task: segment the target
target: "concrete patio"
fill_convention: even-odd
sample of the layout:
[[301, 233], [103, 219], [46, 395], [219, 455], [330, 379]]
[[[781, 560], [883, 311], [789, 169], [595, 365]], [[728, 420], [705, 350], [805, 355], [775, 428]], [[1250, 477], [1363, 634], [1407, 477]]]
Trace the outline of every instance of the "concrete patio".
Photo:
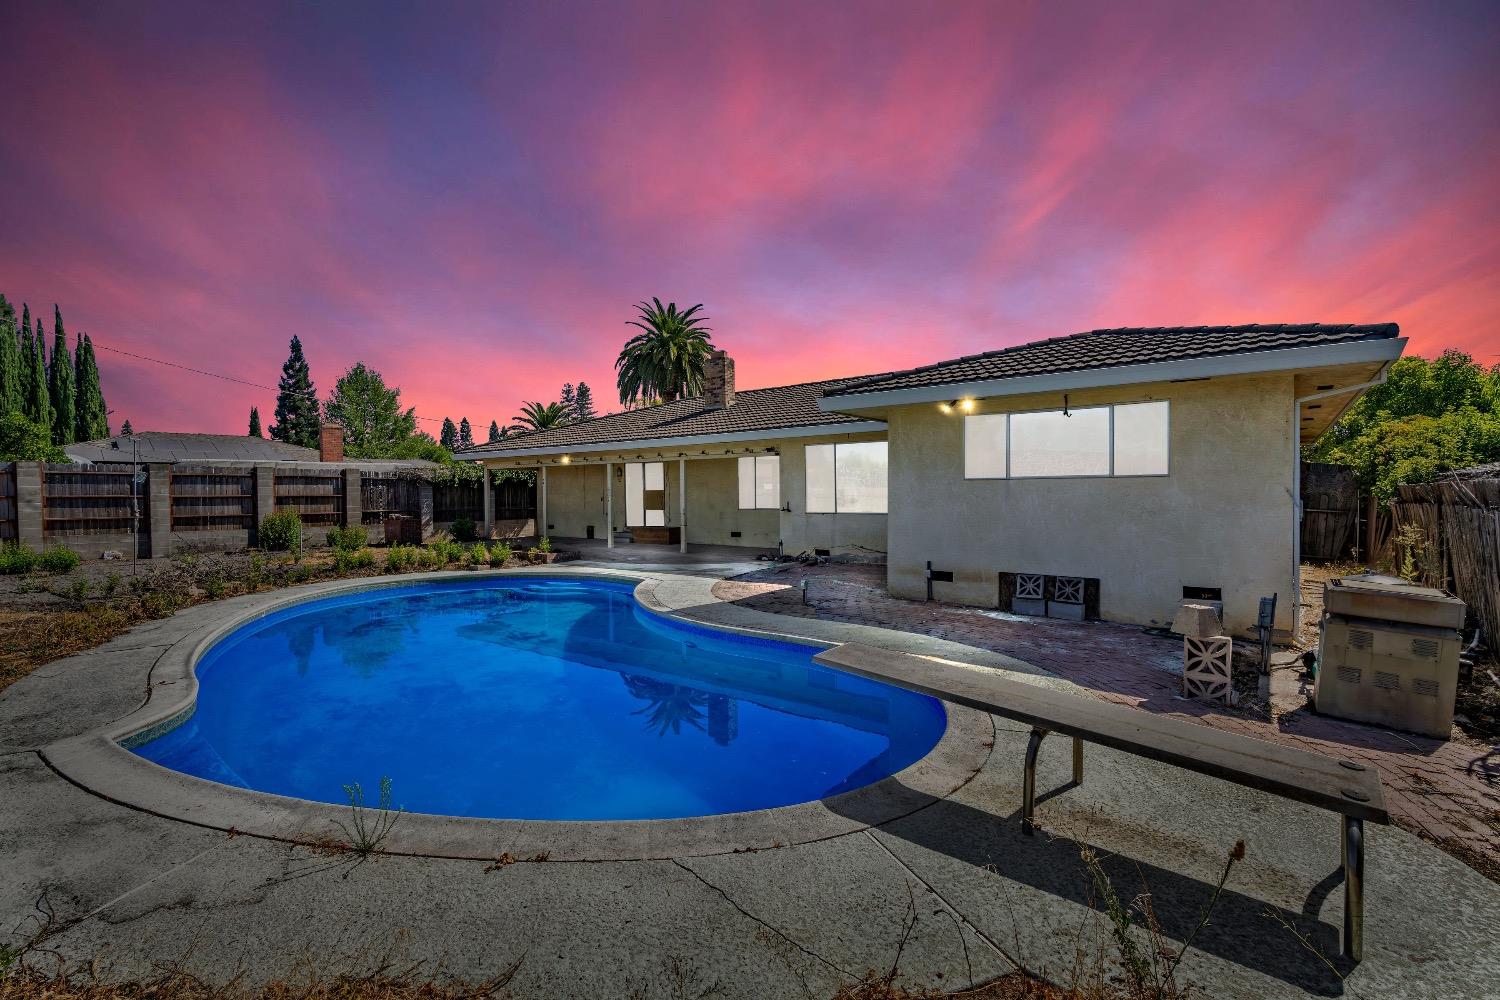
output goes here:
[[[1323, 996], [1484, 997], [1500, 977], [1500, 890], [1474, 871], [1401, 829], [1371, 830], [1367, 871], [1365, 961], [1352, 969], [1337, 958], [1341, 895], [1335, 817], [1314, 809], [1103, 749], [1091, 750], [1085, 784], [1069, 788], [1069, 755], [1044, 750], [1040, 768], [1042, 838], [1023, 838], [1017, 820], [1025, 733], [1010, 723], [994, 724], [994, 748], [973, 778], [946, 797], [899, 819], [795, 846], [705, 857], [664, 856], [613, 862], [523, 862], [497, 867], [482, 862], [384, 856], [364, 861], [149, 815], [109, 801], [64, 779], [38, 751], [132, 713], [152, 697], [154, 666], [171, 645], [267, 597], [261, 595], [202, 605], [138, 628], [99, 649], [50, 664], [0, 694], [0, 927], [12, 946], [51, 920], [46, 946], [69, 963], [98, 959], [105, 975], [142, 975], [164, 960], [220, 981], [242, 971], [252, 983], [314, 962], [322, 972], [368, 969], [383, 960], [421, 961], [427, 969], [478, 980], [522, 959], [513, 993], [525, 997], [669, 996], [683, 969], [731, 997], [823, 996], [870, 968], [888, 969], [910, 922], [900, 963], [907, 985], [960, 988], [1021, 966], [1063, 982], [1110, 944], [1079, 856], [1080, 844], [1096, 848], [1124, 900], [1148, 887], [1167, 936], [1180, 942], [1196, 922], [1234, 842], [1243, 838], [1248, 852], [1180, 972], [1213, 997]], [[831, 642], [856, 641], [1025, 673], [1032, 668], [1002, 654], [939, 638], [844, 622], [796, 618], [727, 602], [713, 592], [722, 553], [687, 553], [705, 560], [693, 573], [657, 571], [665, 553], [646, 553], [623, 571], [656, 577], [649, 600], [686, 618]]]

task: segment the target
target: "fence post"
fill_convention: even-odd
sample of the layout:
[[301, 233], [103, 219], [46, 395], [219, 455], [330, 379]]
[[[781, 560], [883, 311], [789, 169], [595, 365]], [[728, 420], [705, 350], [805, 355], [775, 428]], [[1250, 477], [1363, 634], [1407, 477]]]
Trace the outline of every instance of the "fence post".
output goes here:
[[253, 521], [250, 531], [250, 546], [259, 546], [259, 523], [274, 511], [275, 496], [274, 481], [274, 466], [267, 464], [256, 464], [253, 468], [253, 486], [255, 495]]
[[481, 473], [480, 486], [482, 502], [483, 518], [482, 537], [488, 539], [494, 537], [495, 525], [495, 508], [493, 486], [491, 482], [491, 476], [488, 466], [480, 464]]
[[38, 552], [42, 551], [44, 543], [43, 478], [43, 463], [28, 461], [19, 461], [14, 463], [17, 541], [21, 546]]
[[360, 470], [354, 467], [347, 467], [343, 470], [344, 482], [344, 526], [362, 526], [362, 478]]
[[149, 519], [148, 524], [150, 555], [152, 559], [169, 557], [171, 553], [171, 481], [172, 465], [167, 463], [149, 463], [148, 468], [148, 505]]
[[430, 538], [434, 531], [434, 500], [432, 483], [422, 482], [418, 490], [418, 514], [420, 526], [420, 536], [423, 542]]

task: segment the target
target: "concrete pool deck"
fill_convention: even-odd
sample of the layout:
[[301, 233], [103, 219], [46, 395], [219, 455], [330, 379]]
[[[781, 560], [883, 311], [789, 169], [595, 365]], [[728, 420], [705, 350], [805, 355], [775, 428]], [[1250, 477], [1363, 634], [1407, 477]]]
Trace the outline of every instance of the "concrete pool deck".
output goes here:
[[[1069, 754], [1043, 752], [1037, 780], [1049, 793], [1037, 813], [1049, 837], [1023, 838], [1017, 820], [1025, 731], [1003, 720], [993, 721], [993, 749], [968, 781], [895, 818], [844, 816], [851, 827], [796, 846], [700, 856], [670, 850], [641, 860], [493, 863], [385, 855], [364, 861], [158, 816], [113, 802], [68, 780], [46, 758], [46, 748], [112, 725], [167, 695], [156, 669], [173, 645], [289, 596], [315, 596], [339, 585], [321, 584], [196, 607], [138, 628], [95, 650], [49, 664], [0, 694], [0, 941], [14, 946], [29, 936], [40, 913], [53, 915], [47, 946], [71, 962], [99, 958], [107, 975], [143, 975], [165, 960], [220, 980], [243, 970], [251, 980], [289, 974], [312, 958], [322, 972], [359, 971], [391, 958], [474, 980], [493, 975], [524, 955], [513, 993], [522, 997], [667, 996], [686, 970], [704, 985], [719, 981], [729, 997], [831, 995], [839, 982], [891, 964], [908, 921], [915, 920], [900, 957], [907, 985], [960, 987], [1012, 970], [1017, 963], [1066, 983], [1079, 954], [1109, 947], [1106, 928], [1092, 914], [1090, 880], [1079, 859], [1079, 844], [1095, 848], [1125, 900], [1148, 884], [1165, 932], [1179, 942], [1196, 922], [1236, 838], [1248, 851], [1180, 972], [1214, 997], [1339, 996], [1483, 997], [1500, 981], [1500, 890], [1461, 863], [1397, 828], [1370, 830], [1366, 896], [1366, 959], [1352, 971], [1337, 958], [1341, 897], [1334, 817], [1318, 810], [1100, 748], [1091, 748], [1085, 784], [1069, 788]], [[636, 569], [642, 603], [691, 620], [828, 642], [857, 641], [999, 669], [1037, 673], [1018, 661], [955, 643], [867, 626], [786, 617], [722, 602], [711, 594], [715, 579]], [[1332, 969], [1299, 940], [1288, 925], [1333, 962]]]

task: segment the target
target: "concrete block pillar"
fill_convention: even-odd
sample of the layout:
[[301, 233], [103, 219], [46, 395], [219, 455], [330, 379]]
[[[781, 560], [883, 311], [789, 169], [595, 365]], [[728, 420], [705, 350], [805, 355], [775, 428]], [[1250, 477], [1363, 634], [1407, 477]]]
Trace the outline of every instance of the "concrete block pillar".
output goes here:
[[538, 539], [548, 535], [547, 514], [547, 469], [544, 465], [538, 468], [538, 520], [536, 526], [536, 535]]
[[495, 514], [494, 491], [489, 468], [481, 464], [481, 474], [480, 486], [482, 498], [483, 521], [482, 530], [482, 537], [488, 539], [494, 537], [495, 523]]
[[42, 464], [38, 462], [24, 461], [15, 463], [15, 492], [17, 527], [17, 541], [23, 547], [39, 552], [43, 549], [44, 541], [43, 504], [43, 475]]
[[172, 467], [170, 463], [149, 463], [148, 467], [147, 496], [147, 507], [149, 530], [150, 558], [165, 558], [171, 555], [171, 489]]
[[423, 482], [419, 487], [418, 494], [418, 512], [421, 528], [421, 538], [425, 541], [434, 534], [434, 520], [435, 508], [432, 484]]
[[605, 466], [606, 483], [605, 500], [606, 512], [605, 516], [607, 548], [612, 549], [615, 545], [615, 532], [613, 511], [614, 507], [613, 498], [614, 464], [606, 461]]
[[256, 464], [253, 469], [253, 485], [255, 497], [253, 511], [253, 522], [250, 532], [250, 544], [254, 546], [259, 544], [259, 523], [274, 511], [275, 494], [274, 485], [274, 467], [268, 464]]
[[[687, 497], [686, 474], [686, 460], [680, 458], [678, 464], [679, 506], [680, 533], [679, 538], [679, 553], [687, 553], [688, 525], [686, 507]], [[730, 372], [731, 388], [732, 386], [732, 367]]]
[[348, 467], [343, 470], [344, 484], [344, 526], [362, 526], [362, 478], [359, 468]]

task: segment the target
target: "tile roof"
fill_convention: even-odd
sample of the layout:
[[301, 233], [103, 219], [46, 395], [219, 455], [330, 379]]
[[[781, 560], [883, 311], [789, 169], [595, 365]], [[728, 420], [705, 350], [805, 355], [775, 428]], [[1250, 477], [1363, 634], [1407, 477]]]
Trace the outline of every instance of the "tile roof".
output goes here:
[[924, 366], [855, 380], [826, 395], [841, 396], [1115, 367], [1394, 338], [1400, 333], [1396, 323], [1361, 325], [1294, 324], [1100, 329], [1006, 348]]
[[456, 454], [480, 453], [493, 454], [537, 448], [567, 449], [590, 445], [747, 432], [772, 432], [784, 429], [863, 422], [864, 418], [819, 410], [817, 401], [825, 392], [857, 380], [846, 378], [767, 388], [737, 391], [734, 403], [726, 408], [708, 407], [702, 397], [694, 397], [660, 405], [603, 416], [586, 422], [513, 436], [497, 442], [477, 444]]
[[116, 462], [130, 459], [133, 439], [140, 461], [183, 462], [211, 460], [316, 462], [320, 458], [317, 449], [292, 445], [272, 439], [238, 435], [142, 431], [130, 436], [121, 435], [101, 440], [66, 445], [63, 450], [74, 462]]

